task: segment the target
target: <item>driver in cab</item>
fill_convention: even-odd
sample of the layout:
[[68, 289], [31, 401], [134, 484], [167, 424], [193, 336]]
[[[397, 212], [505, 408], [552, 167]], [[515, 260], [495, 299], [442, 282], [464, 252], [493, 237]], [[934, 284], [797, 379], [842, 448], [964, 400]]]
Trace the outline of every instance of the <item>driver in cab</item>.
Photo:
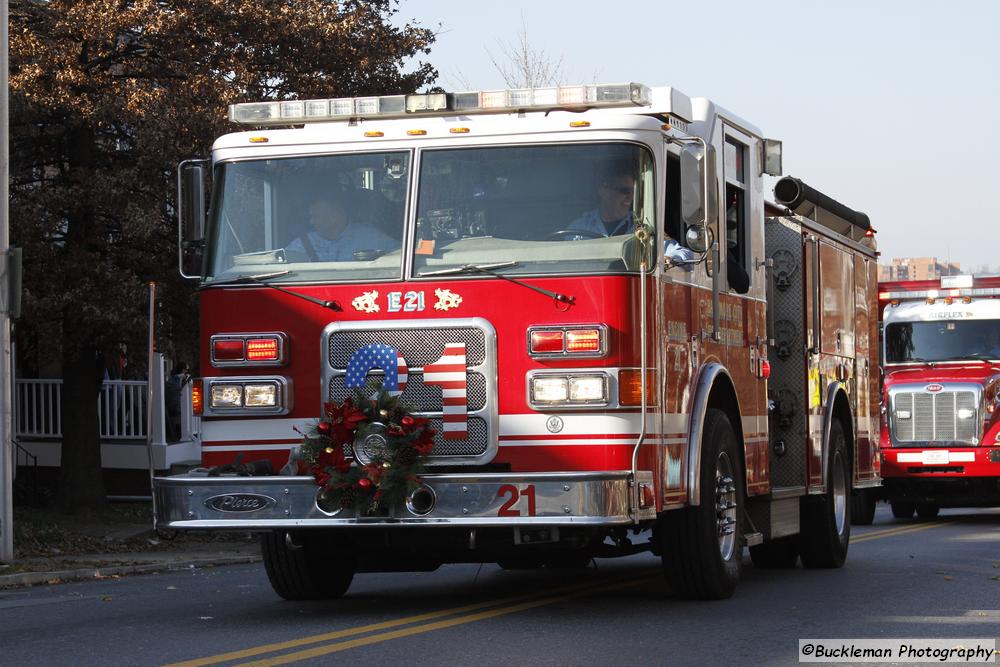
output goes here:
[[352, 206], [346, 192], [320, 198], [309, 206], [308, 217], [312, 230], [292, 241], [285, 249], [290, 261], [339, 261], [352, 261], [359, 258], [356, 253], [371, 253], [382, 254], [398, 248], [399, 243], [374, 227], [351, 221]]
[[[635, 179], [630, 170], [618, 169], [607, 173], [600, 183], [597, 190], [597, 206], [571, 222], [567, 230], [581, 232], [576, 238], [593, 238], [614, 236], [632, 232], [632, 207], [635, 189]], [[566, 234], [571, 239], [573, 234]]]

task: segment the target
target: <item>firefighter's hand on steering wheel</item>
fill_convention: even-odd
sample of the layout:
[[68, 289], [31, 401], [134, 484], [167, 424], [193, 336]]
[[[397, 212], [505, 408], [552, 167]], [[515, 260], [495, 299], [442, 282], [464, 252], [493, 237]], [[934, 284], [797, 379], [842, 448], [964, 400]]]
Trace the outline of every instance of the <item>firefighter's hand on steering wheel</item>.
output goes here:
[[602, 238], [606, 235], [588, 230], [570, 229], [561, 229], [550, 234], [543, 239], [546, 241], [560, 241]]

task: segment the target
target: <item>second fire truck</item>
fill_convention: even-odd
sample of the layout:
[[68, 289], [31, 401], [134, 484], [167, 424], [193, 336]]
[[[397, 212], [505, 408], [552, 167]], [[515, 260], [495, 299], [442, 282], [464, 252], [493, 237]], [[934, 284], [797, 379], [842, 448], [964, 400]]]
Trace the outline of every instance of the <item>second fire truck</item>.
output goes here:
[[[839, 567], [848, 554], [852, 491], [878, 483], [875, 256], [867, 218], [792, 178], [778, 182], [777, 205], [765, 205], [763, 175], [780, 173], [780, 145], [731, 112], [671, 88], [627, 84], [237, 104], [229, 110], [232, 121], [256, 128], [217, 139], [210, 160], [186, 162], [179, 170], [186, 246], [203, 245], [203, 263], [189, 275], [201, 282], [201, 395], [204, 469], [154, 480], [158, 523], [171, 528], [258, 531], [269, 578], [278, 595], [292, 599], [341, 596], [356, 572], [425, 569], [453, 562], [499, 562], [503, 567], [585, 566], [591, 558], [651, 551], [661, 555], [667, 581], [683, 597], [728, 598], [740, 578], [745, 546], [758, 566]], [[354, 372], [395, 390], [438, 431], [427, 468], [406, 500], [377, 516], [317, 502], [318, 486], [311, 475], [267, 473], [281, 469], [328, 402], [341, 402], [359, 382]], [[349, 218], [347, 230], [324, 231], [313, 207], [322, 202], [328, 216]], [[208, 171], [214, 181], [207, 227], [202, 194]], [[361, 465], [366, 442], [341, 452]]]
[[933, 518], [942, 506], [1000, 506], [1000, 276], [955, 275], [935, 280], [881, 282], [879, 295], [882, 318], [884, 388], [882, 438], [884, 490], [896, 518]]

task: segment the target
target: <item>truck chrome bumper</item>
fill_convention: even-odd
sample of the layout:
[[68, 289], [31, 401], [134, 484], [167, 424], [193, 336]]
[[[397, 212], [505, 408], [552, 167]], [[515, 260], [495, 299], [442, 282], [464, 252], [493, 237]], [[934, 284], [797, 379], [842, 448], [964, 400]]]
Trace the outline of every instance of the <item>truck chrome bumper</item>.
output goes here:
[[[189, 475], [158, 477], [153, 480], [157, 525], [164, 528], [183, 529], [223, 529], [246, 530], [347, 526], [411, 526], [415, 525], [492, 526], [572, 525], [579, 526], [611, 526], [632, 524], [630, 472], [549, 473], [428, 474], [422, 476], [423, 486], [433, 494], [433, 506], [422, 515], [409, 506], [396, 507], [385, 516], [358, 516], [352, 510], [326, 511], [317, 505], [318, 488], [311, 476], [213, 477]], [[655, 519], [655, 506], [638, 510], [639, 521]], [[652, 472], [641, 471], [637, 482], [652, 485]]]

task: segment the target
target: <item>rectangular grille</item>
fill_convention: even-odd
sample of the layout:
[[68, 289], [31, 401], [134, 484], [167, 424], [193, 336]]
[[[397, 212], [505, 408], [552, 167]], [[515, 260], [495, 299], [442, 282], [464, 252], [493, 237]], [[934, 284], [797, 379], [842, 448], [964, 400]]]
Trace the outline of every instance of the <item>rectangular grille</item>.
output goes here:
[[[906, 411], [910, 412], [910, 419], [900, 419], [894, 415], [892, 420], [894, 440], [901, 443], [915, 442], [928, 443], [962, 442], [975, 444], [979, 431], [979, 418], [976, 393], [972, 391], [945, 391], [936, 393], [918, 392], [896, 392], [893, 397], [893, 412]], [[959, 410], [971, 413], [971, 417], [959, 418]]]
[[[437, 432], [431, 453], [432, 461], [444, 464], [487, 463], [495, 456], [497, 444], [496, 423], [496, 343], [495, 330], [488, 322], [479, 318], [457, 318], [451, 319], [396, 321], [341, 322], [330, 324], [324, 333], [325, 352], [328, 364], [324, 371], [327, 400], [340, 402], [355, 392], [346, 387], [346, 370], [353, 355], [360, 349], [373, 344], [390, 346], [405, 360], [408, 371], [406, 386], [400, 397], [401, 402], [431, 420], [431, 425]], [[441, 358], [448, 344], [464, 344], [466, 349], [467, 437], [463, 439], [446, 439], [442, 437], [442, 387], [425, 384], [423, 369]], [[382, 385], [384, 373], [374, 368], [368, 372], [367, 384], [372, 393]], [[352, 454], [349, 446], [345, 453]]]

